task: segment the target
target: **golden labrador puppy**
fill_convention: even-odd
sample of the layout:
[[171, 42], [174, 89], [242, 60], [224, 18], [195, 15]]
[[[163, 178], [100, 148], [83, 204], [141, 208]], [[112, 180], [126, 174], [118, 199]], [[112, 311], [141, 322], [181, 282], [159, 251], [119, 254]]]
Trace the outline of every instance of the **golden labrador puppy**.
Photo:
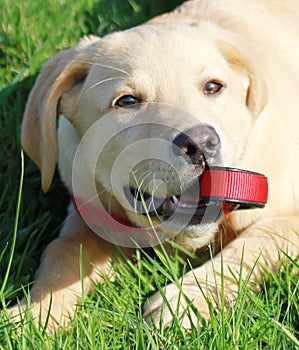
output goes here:
[[[299, 28], [298, 1], [256, 0], [193, 0], [185, 3], [172, 13], [161, 16], [133, 29], [108, 35], [104, 38], [84, 37], [77, 46], [59, 54], [44, 65], [29, 98], [22, 127], [22, 143], [25, 150], [42, 171], [42, 188], [46, 191], [50, 186], [57, 160], [61, 176], [73, 198], [68, 217], [59, 237], [48, 246], [43, 255], [31, 293], [32, 311], [44, 321], [51, 303], [51, 329], [73, 315], [77, 299], [82, 294], [79, 269], [80, 246], [82, 250], [85, 294], [92, 290], [92, 281], [102, 282], [101, 275], [110, 273], [110, 260], [118, 253], [117, 245], [122, 245], [126, 255], [134, 253], [134, 240], [141, 246], [164, 244], [170, 252], [170, 242], [176, 241], [205, 258], [208, 245], [214, 253], [213, 262], [209, 260], [183, 277], [182, 287], [185, 294], [204, 317], [209, 317], [209, 310], [198, 286], [213, 298], [224, 274], [225, 301], [232, 302], [236, 296], [237, 284], [230, 273], [238, 274], [242, 262], [242, 279], [250, 273], [251, 280], [258, 281], [262, 270], [257, 262], [276, 267], [282, 249], [294, 257], [298, 254], [299, 208], [299, 119], [297, 115], [299, 110], [298, 88], [299, 84]], [[212, 202], [202, 210], [198, 180], [210, 166], [236, 167], [266, 174], [269, 184], [269, 198], [265, 209], [238, 211], [225, 215]], [[148, 323], [161, 317], [163, 300], [157, 292], [144, 307]], [[180, 289], [170, 284], [165, 291], [170, 305], [176, 307]], [[164, 325], [170, 322], [172, 313], [163, 307]], [[190, 320], [185, 316], [182, 324], [188, 328]], [[185, 305], [182, 297], [179, 313], [183, 313]], [[55, 119], [59, 114], [58, 137]], [[224, 249], [219, 253], [220, 235]]]

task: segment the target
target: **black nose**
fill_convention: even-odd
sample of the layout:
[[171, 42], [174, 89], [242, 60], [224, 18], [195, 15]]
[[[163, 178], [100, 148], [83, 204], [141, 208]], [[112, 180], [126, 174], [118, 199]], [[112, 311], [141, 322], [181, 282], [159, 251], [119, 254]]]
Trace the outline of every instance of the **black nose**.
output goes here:
[[218, 156], [220, 149], [220, 139], [217, 133], [213, 127], [204, 125], [201, 125], [188, 130], [184, 132], [177, 135], [173, 141], [173, 150], [176, 155], [185, 157], [187, 160], [191, 161], [194, 165], [198, 165], [204, 167], [206, 162], [211, 165], [214, 159]]

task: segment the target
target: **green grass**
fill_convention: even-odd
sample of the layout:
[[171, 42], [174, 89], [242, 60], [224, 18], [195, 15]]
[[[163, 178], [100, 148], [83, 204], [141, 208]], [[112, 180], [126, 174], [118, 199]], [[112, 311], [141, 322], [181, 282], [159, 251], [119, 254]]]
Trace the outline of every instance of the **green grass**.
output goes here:
[[[44, 195], [41, 190], [39, 172], [29, 159], [25, 156], [25, 175], [21, 175], [20, 125], [26, 99], [42, 63], [59, 51], [74, 45], [82, 35], [100, 32], [101, 35], [117, 29], [124, 29], [142, 22], [148, 18], [172, 8], [182, 1], [176, 0], [163, 1], [159, 0], [48, 0], [0, 0], [0, 142], [0, 162], [1, 166], [0, 181], [0, 300], [4, 309], [17, 297], [23, 294], [22, 286], [27, 290], [39, 262], [40, 254], [47, 244], [57, 235], [66, 214], [68, 196], [57, 175], [49, 192]], [[61, 329], [54, 335], [48, 335], [28, 317], [26, 325], [15, 325], [7, 318], [4, 310], [0, 312], [0, 349], [194, 349], [298, 349], [299, 318], [298, 277], [298, 263], [288, 258], [286, 265], [278, 267], [278, 274], [267, 271], [264, 282], [256, 292], [248, 284], [241, 285], [238, 299], [234, 307], [225, 314], [221, 311], [211, 314], [211, 320], [200, 329], [194, 328], [187, 332], [183, 330], [177, 318], [168, 329], [149, 328], [142, 320], [142, 304], [148, 296], [182, 273], [180, 266], [177, 261], [173, 263], [160, 263], [158, 258], [147, 257], [137, 252], [135, 264], [129, 263], [115, 267], [118, 277], [115, 282], [107, 281], [104, 285], [96, 286], [95, 291], [84, 300], [84, 305], [79, 307], [70, 329]], [[24, 190], [19, 197], [20, 179]]]

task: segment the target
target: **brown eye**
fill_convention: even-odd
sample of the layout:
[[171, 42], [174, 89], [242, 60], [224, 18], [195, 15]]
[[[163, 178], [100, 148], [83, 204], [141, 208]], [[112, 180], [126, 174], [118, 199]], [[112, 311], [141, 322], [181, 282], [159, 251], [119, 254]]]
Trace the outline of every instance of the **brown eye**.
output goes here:
[[204, 94], [209, 95], [211, 95], [219, 93], [223, 87], [224, 86], [223, 83], [222, 83], [218, 81], [208, 81], [204, 86], [203, 90]]
[[125, 95], [117, 99], [114, 105], [118, 107], [124, 107], [133, 105], [141, 103], [141, 100], [131, 95]]

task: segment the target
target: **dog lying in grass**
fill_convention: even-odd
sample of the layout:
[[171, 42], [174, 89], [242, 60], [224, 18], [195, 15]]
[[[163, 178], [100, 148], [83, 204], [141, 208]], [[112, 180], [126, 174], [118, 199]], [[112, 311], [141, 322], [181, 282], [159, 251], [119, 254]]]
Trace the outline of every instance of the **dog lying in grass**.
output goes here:
[[[172, 320], [171, 306], [175, 310], [180, 299], [178, 314], [182, 316], [182, 326], [188, 327], [199, 322], [195, 311], [184, 316], [187, 300], [179, 296], [182, 291], [203, 317], [208, 319], [210, 310], [203, 294], [215, 301], [217, 289], [223, 290], [225, 302], [230, 303], [235, 299], [238, 288], [237, 277], [242, 263], [242, 277], [258, 282], [262, 276], [262, 264], [269, 264], [274, 270], [283, 251], [294, 257], [298, 254], [299, 199], [299, 129], [297, 88], [299, 84], [299, 21], [297, 1], [195, 0], [186, 2], [174, 12], [160, 16], [140, 26], [126, 31], [113, 33], [103, 38], [85, 37], [75, 47], [60, 53], [44, 64], [28, 100], [22, 127], [22, 144], [24, 149], [41, 170], [43, 190], [48, 191], [58, 161], [60, 174], [73, 199], [68, 216], [59, 236], [45, 249], [30, 295], [32, 313], [45, 323], [50, 309], [49, 331], [73, 317], [78, 296], [82, 294], [79, 264], [81, 258], [85, 294], [92, 290], [92, 281], [103, 283], [102, 276], [110, 273], [110, 263], [118, 254], [120, 245], [126, 257], [134, 254], [134, 244], [144, 246], [163, 244], [170, 255], [172, 241], [195, 253], [203, 260], [207, 260], [210, 250], [214, 257], [185, 275], [181, 281], [181, 288], [171, 283], [164, 291], [170, 307], [163, 307], [163, 298], [160, 293], [155, 294], [146, 302], [144, 317], [149, 324], [162, 319], [165, 326]], [[256, 171], [267, 175], [269, 183], [269, 198], [265, 209], [234, 211], [225, 215], [221, 211], [213, 210], [213, 203], [208, 204], [213, 214], [198, 210], [201, 190], [198, 181], [207, 169], [216, 166], [234, 167]], [[27, 304], [23, 299], [20, 304], [9, 311], [17, 316]], [[56, 128], [57, 115], [59, 119], [58, 132]]]

